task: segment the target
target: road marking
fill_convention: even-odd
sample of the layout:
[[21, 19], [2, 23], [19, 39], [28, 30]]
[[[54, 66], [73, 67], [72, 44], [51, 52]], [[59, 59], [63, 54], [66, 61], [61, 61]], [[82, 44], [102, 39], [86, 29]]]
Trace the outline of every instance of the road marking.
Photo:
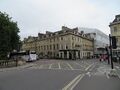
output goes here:
[[84, 70], [87, 71], [93, 64], [94, 66], [94, 63], [90, 65]]
[[1, 69], [0, 72], [2, 72], [6, 71], [6, 69]]
[[[120, 70], [118, 66], [116, 66], [114, 67], [118, 70]], [[120, 79], [120, 76], [117, 71], [118, 78]]]
[[60, 63], [58, 63], [58, 66], [60, 70], [61, 68]]
[[66, 64], [71, 68], [69, 69], [74, 70], [72, 66], [68, 63]]
[[74, 62], [76, 64], [80, 66], [81, 67], [85, 68], [86, 67], [81, 65], [81, 64]]
[[90, 77], [91, 77], [91, 76], [90, 72], [85, 73]]
[[106, 77], [109, 79], [110, 78], [108, 74], [109, 73], [106, 73]]
[[84, 64], [89, 65], [89, 63], [83, 62]]
[[117, 71], [118, 78], [120, 79], [120, 76]]
[[120, 70], [120, 67], [118, 66], [114, 66], [119, 70]]
[[92, 66], [89, 70], [89, 71], [93, 71], [91, 70], [97, 65]]
[[73, 90], [74, 88], [80, 81], [84, 76], [84, 74], [80, 75], [82, 74], [79, 75], [72, 80], [69, 84], [62, 89], [63, 90]]
[[42, 69], [43, 67], [43, 65], [40, 65], [39, 69]]
[[51, 63], [49, 66], [49, 69], [51, 69], [52, 65]]

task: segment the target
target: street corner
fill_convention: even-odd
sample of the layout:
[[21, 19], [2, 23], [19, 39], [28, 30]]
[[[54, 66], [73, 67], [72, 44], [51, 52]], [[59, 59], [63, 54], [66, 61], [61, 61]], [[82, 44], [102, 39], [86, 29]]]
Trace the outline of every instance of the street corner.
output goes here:
[[[119, 70], [120, 67], [116, 66], [115, 65], [115, 69], [112, 71], [110, 72], [113, 73], [113, 75], [111, 76], [115, 77], [119, 77], [120, 80], [120, 68]], [[117, 68], [116, 69], [116, 67], [117, 67]], [[114, 74], [115, 73], [115, 76]]]
[[111, 69], [108, 75], [111, 77], [118, 77], [118, 74], [116, 69]]

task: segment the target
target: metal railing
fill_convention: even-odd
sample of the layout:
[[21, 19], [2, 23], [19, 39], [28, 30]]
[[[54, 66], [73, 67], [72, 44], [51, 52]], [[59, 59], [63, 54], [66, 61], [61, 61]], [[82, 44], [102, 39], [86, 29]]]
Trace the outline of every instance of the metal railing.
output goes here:
[[4, 68], [11, 67], [18, 66], [18, 61], [16, 60], [0, 60], [0, 68]]

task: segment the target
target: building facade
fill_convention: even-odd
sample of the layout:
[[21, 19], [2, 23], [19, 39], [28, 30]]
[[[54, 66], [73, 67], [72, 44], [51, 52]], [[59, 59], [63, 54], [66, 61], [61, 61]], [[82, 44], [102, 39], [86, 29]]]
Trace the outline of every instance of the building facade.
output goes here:
[[91, 58], [93, 55], [93, 39], [87, 35], [83, 34], [79, 32], [78, 33], [78, 28], [75, 28], [71, 29], [67, 27], [63, 26], [62, 25], [62, 30], [56, 32], [52, 32], [46, 31], [46, 34], [38, 33], [38, 37], [29, 37], [23, 41], [22, 50], [35, 50], [38, 54], [40, 58], [55, 58], [70, 59], [74, 59]]
[[120, 48], [120, 15], [116, 15], [114, 21], [113, 19], [113, 23], [112, 21], [109, 26], [110, 28], [111, 36], [115, 36], [117, 40], [117, 47]]
[[107, 46], [105, 45], [109, 45], [109, 36], [105, 34], [101, 31], [97, 29], [89, 28], [81, 28], [83, 27], [79, 28], [79, 30], [84, 32], [85, 34], [90, 35], [90, 37], [94, 38], [94, 54], [97, 55], [101, 54], [106, 53], [105, 47]]
[[116, 41], [117, 47], [116, 49], [113, 49], [113, 54], [117, 54], [116, 55], [118, 54], [120, 58], [120, 15], [116, 15], [114, 20], [110, 23], [109, 27], [110, 27], [111, 36], [115, 36], [116, 37]]

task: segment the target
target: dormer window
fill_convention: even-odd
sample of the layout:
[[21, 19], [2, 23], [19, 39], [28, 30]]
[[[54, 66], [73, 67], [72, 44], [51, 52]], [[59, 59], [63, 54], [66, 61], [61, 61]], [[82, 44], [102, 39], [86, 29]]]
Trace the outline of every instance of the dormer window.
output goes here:
[[118, 16], [117, 21], [120, 21], [120, 17], [119, 18]]

